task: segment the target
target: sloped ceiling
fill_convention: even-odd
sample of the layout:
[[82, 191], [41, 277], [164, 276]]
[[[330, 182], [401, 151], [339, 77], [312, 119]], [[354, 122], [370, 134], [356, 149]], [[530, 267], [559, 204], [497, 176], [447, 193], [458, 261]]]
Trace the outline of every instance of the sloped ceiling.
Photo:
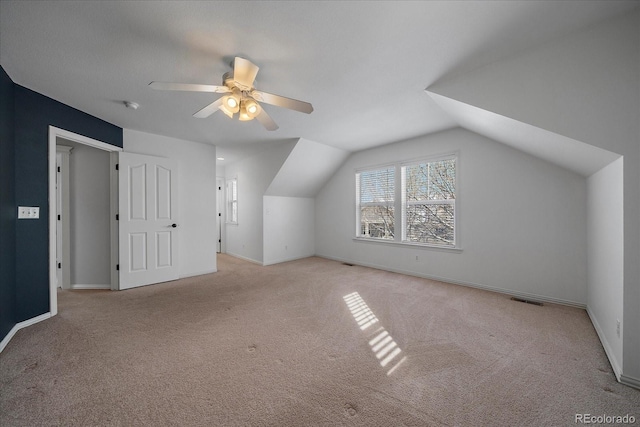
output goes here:
[[278, 172], [265, 193], [265, 195], [271, 196], [294, 197], [315, 197], [322, 187], [346, 159], [350, 153], [346, 151], [304, 139], [300, 139], [296, 144]]
[[[303, 138], [348, 151], [355, 151], [449, 128], [457, 122], [422, 90], [445, 76], [457, 74], [552, 40], [638, 6], [636, 1], [430, 1], [426, 2], [380, 1], [337, 2], [165, 1], [36, 2], [4, 0], [0, 2], [0, 63], [15, 82], [124, 128], [217, 145], [219, 154], [231, 161], [256, 150], [278, 145], [283, 140]], [[313, 103], [315, 111], [310, 115], [268, 106], [264, 107], [281, 128], [267, 133], [257, 122], [238, 122], [218, 113], [207, 119], [195, 119], [191, 115], [212, 101], [213, 94], [153, 91], [147, 86], [150, 81], [220, 84], [223, 73], [230, 70], [229, 63], [235, 55], [244, 56], [261, 66], [257, 80], [260, 89]], [[141, 104], [136, 112], [123, 107], [125, 99]]]
[[426, 92], [462, 127], [540, 158], [587, 177], [621, 156], [611, 152], [514, 119], [504, 116], [428, 91]]
[[443, 78], [426, 89], [427, 94], [462, 127], [522, 150], [585, 176], [590, 175], [629, 151], [630, 147], [636, 146], [640, 128], [637, 112], [640, 107], [638, 92], [640, 65], [638, 46], [640, 7], [632, 12], [609, 19], [541, 46], [518, 53], [467, 72]]

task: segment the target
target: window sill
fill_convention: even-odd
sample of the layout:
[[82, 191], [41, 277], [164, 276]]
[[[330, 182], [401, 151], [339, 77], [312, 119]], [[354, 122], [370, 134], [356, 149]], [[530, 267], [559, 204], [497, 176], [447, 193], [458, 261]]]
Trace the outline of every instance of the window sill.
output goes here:
[[421, 249], [441, 251], [447, 252], [460, 253], [463, 251], [461, 247], [448, 247], [432, 245], [425, 244], [404, 242], [400, 242], [393, 240], [388, 240], [376, 239], [360, 237], [355, 237], [352, 241], [358, 242], [379, 244], [395, 246], [416, 248]]

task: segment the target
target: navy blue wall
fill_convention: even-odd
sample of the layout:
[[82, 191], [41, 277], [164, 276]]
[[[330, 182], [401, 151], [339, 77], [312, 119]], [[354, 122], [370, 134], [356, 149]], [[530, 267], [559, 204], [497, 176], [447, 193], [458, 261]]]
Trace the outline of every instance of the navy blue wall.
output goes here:
[[48, 134], [50, 125], [113, 145], [123, 147], [123, 129], [21, 86], [14, 84], [15, 196], [15, 201], [13, 209], [17, 212], [16, 206], [40, 206], [40, 220], [16, 221], [15, 254], [15, 298], [14, 315], [17, 323], [45, 313], [49, 311], [49, 282], [48, 259], [49, 255], [48, 204]]
[[14, 137], [14, 84], [1, 66], [0, 69], [0, 340], [4, 338], [15, 324], [15, 282], [16, 216], [14, 170], [15, 172], [14, 161], [15, 146]]

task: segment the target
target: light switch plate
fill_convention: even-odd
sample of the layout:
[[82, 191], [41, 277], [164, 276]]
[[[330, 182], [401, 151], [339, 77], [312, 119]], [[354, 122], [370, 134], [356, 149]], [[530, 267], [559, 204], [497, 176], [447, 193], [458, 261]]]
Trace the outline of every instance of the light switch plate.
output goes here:
[[31, 207], [19, 206], [18, 209], [18, 219], [38, 219], [39, 217], [39, 207]]

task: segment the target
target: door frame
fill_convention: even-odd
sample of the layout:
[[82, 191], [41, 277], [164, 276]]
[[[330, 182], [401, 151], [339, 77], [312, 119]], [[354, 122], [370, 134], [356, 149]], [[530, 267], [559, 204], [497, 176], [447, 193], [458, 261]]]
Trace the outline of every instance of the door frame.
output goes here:
[[[56, 165], [56, 147], [58, 138], [63, 138], [75, 142], [110, 152], [112, 160], [115, 152], [123, 151], [122, 148], [59, 128], [49, 125], [49, 132], [48, 157], [49, 165], [49, 252], [49, 277], [50, 299], [50, 316], [56, 315], [58, 311], [57, 296], [57, 276], [56, 253], [57, 244], [56, 229], [57, 216], [56, 211], [56, 174], [57, 170]], [[117, 227], [112, 227], [115, 220], [115, 215], [111, 215], [112, 219], [110, 232], [111, 236], [111, 260], [110, 265], [112, 266], [111, 283], [112, 289], [117, 289], [117, 272], [115, 272], [115, 266], [118, 258], [117, 235]], [[117, 185], [114, 189], [113, 180], [113, 175], [115, 175], [115, 167], [111, 167], [111, 182], [110, 186], [111, 200], [111, 213], [117, 211], [117, 192], [115, 198], [116, 204], [114, 207], [114, 191], [117, 191]], [[116, 243], [114, 246], [114, 238]]]
[[226, 204], [226, 193], [225, 178], [217, 176], [216, 179], [216, 207], [217, 213], [216, 218], [219, 222], [218, 231], [218, 240], [217, 249], [219, 249], [218, 253], [226, 253]]
[[70, 198], [69, 194], [70, 184], [70, 155], [73, 149], [72, 147], [64, 145], [59, 145], [56, 140], [56, 158], [57, 176], [56, 183], [57, 187], [56, 204], [56, 215], [61, 215], [61, 219], [56, 220], [56, 236], [57, 240], [56, 255], [56, 263], [60, 263], [57, 269], [57, 288], [70, 289]]

